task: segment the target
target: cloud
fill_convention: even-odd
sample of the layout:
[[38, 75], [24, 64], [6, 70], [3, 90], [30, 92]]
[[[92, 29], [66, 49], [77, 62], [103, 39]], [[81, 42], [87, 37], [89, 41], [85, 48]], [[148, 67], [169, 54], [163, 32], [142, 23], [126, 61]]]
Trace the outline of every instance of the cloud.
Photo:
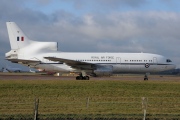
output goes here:
[[[55, 22], [53, 26], [51, 26], [54, 30], [53, 36], [58, 36], [53, 40], [59, 40], [63, 47], [62, 50], [65, 51], [87, 51], [87, 50], [95, 52], [99, 51], [100, 52], [146, 52], [162, 54], [171, 58], [178, 55], [177, 50], [180, 43], [179, 38], [180, 40], [180, 33], [179, 35], [180, 27], [180, 14], [172, 12], [159, 12], [156, 11], [152, 12], [118, 12], [109, 14], [104, 16], [98, 15], [92, 14], [94, 15], [88, 14], [81, 17], [72, 16], [68, 16], [69, 18], [67, 21], [66, 18], [60, 19]], [[69, 46], [65, 48], [66, 44]], [[79, 48], [78, 46], [84, 46]], [[176, 63], [178, 61], [176, 57]]]
[[[62, 1], [71, 2], [75, 2], [73, 3], [77, 6], [81, 5], [79, 6], [82, 6], [82, 4], [87, 5], [87, 4], [104, 7], [120, 7], [124, 6], [137, 7], [142, 5], [146, 3], [148, 1], [146, 0], [97, 0], [99, 1], [95, 0], [88, 1], [80, 0], [75, 1], [71, 0], [64, 0]], [[77, 5], [78, 4], [80, 5]]]
[[53, 1], [51, 0], [37, 0], [33, 1], [38, 3], [36, 4], [43, 5], [47, 5], [51, 3]]
[[102, 5], [102, 4], [107, 6], [108, 7], [120, 7], [121, 5], [121, 7], [125, 5], [127, 6], [134, 7], [138, 7], [146, 3], [148, 1], [146, 0], [99, 0], [101, 5]]
[[[59, 42], [59, 50], [64, 51], [83, 52], [81, 51], [90, 52], [147, 52], [161, 54], [175, 59], [173, 60], [180, 65], [180, 58], [178, 57], [180, 53], [178, 50], [180, 42], [180, 33], [179, 35], [180, 27], [180, 13], [176, 12], [154, 11], [119, 11], [114, 9], [106, 14], [102, 14], [98, 12], [89, 12], [82, 14], [78, 15], [68, 11], [60, 9], [55, 11], [50, 14], [46, 14], [38, 10], [29, 8], [23, 7], [24, 3], [20, 0], [19, 1], [15, 1], [11, 4], [6, 0], [2, 0], [0, 6], [0, 14], [3, 14], [0, 17], [0, 26], [2, 26], [0, 33], [0, 39], [2, 52], [0, 54], [2, 57], [10, 48], [5, 23], [7, 21], [15, 21], [31, 39], [43, 41], [55, 41]], [[134, 7], [138, 7], [143, 5], [147, 0], [144, 1], [138, 0], [136, 2], [132, 0], [99, 0], [97, 3], [99, 7], [98, 9], [101, 9], [105, 7], [117, 7], [123, 5]], [[84, 5], [82, 0], [80, 0], [75, 3], [81, 6], [79, 9], [84, 9]], [[46, 2], [42, 4], [49, 4], [52, 0], [42, 1], [41, 0], [37, 3]], [[93, 5], [96, 1], [92, 1], [91, 4]], [[69, 0], [68, 2], [74, 2]], [[100, 7], [101, 4], [104, 7]], [[19, 6], [20, 3], [22, 6]], [[88, 3], [91, 1], [87, 1]]]

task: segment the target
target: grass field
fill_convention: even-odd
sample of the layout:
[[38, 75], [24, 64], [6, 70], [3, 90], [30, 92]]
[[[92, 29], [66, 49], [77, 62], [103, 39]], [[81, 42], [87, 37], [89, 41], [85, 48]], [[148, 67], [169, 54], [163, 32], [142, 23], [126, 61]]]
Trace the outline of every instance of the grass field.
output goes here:
[[27, 117], [28, 115], [33, 117], [34, 99], [38, 97], [40, 101], [39, 106], [39, 113], [42, 118], [51, 117], [58, 117], [58, 115], [67, 115], [75, 117], [80, 116], [86, 116], [88, 115], [97, 117], [117, 117], [123, 115], [127, 117], [135, 115], [143, 116], [142, 105], [142, 97], [148, 98], [147, 114], [150, 116], [158, 115], [162, 115], [173, 116], [176, 118], [180, 117], [180, 81], [178, 77], [166, 77], [166, 80], [153, 81], [121, 80], [93, 80], [87, 81], [65, 80], [0, 80], [0, 116], [5, 118], [10, 115], [15, 115], [18, 119], [18, 115]]

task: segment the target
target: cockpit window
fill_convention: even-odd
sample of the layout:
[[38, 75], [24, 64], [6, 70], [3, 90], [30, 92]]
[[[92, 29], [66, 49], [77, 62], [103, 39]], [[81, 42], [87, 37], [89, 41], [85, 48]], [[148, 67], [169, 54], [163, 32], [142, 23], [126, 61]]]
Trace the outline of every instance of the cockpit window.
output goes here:
[[166, 62], [173, 62], [169, 59], [167, 59]]

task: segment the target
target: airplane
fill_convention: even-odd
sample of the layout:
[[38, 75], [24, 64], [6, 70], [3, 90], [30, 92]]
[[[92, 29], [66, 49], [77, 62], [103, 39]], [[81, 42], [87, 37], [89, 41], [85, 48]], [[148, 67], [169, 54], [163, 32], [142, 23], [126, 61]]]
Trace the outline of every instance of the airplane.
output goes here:
[[9, 38], [10, 42], [11, 50], [5, 54], [6, 60], [10, 61], [14, 63], [18, 63], [32, 68], [39, 69], [42, 71], [67, 73], [70, 72], [79, 73], [75, 80], [90, 80], [90, 75], [97, 76], [109, 76], [113, 74], [120, 73], [145, 73], [144, 80], [148, 80], [149, 73], [153, 72], [157, 72], [174, 69], [176, 67], [171, 60], [161, 55], [149, 53], [108, 53], [78, 52], [66, 52], [58, 51], [58, 42], [45, 42], [35, 41], [28, 38], [23, 32], [16, 24], [15, 22], [6, 22]]
[[23, 71], [19, 68], [6, 67], [5, 70], [6, 70], [11, 73], [15, 73], [13, 72], [18, 73], [22, 72]]
[[4, 67], [2, 67], [0, 71], [0, 72], [4, 72]]
[[11, 67], [7, 65], [5, 66], [7, 67], [2, 67], [1, 72], [7, 72], [14, 73], [18, 73], [23, 72], [22, 69], [18, 68]]

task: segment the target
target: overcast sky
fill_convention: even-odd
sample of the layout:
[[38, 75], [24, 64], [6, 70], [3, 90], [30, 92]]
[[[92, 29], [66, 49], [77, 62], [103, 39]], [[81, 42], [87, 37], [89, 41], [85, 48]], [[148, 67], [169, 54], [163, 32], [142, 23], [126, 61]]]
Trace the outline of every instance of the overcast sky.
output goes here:
[[76, 52], [143, 52], [159, 54], [171, 58], [180, 68], [180, 4], [180, 0], [0, 0], [0, 57], [1, 61], [0, 68], [6, 64], [13, 66], [15, 65], [5, 61], [4, 54], [10, 50], [10, 46], [5, 21], [15, 21], [30, 39], [41, 41], [55, 41], [59, 43], [59, 51]]

